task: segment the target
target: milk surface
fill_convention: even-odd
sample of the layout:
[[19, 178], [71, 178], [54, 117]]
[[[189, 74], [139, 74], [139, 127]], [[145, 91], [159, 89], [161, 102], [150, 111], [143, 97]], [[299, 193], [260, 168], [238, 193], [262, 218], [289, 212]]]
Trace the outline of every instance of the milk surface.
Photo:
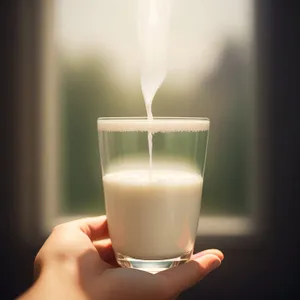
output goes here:
[[187, 252], [192, 250], [194, 245], [197, 229], [200, 210], [203, 179], [198, 173], [168, 169], [153, 169], [150, 179], [148, 168], [141, 170], [124, 170], [107, 174], [103, 176], [104, 191], [109, 230], [110, 235], [113, 247], [116, 252], [138, 259], [151, 260], [149, 259], [158, 260], [178, 257]]

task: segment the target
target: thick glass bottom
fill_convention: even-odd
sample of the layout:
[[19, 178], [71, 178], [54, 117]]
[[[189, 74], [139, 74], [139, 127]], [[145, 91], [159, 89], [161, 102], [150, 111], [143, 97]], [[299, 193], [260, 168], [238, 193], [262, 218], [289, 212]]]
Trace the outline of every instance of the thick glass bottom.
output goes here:
[[116, 253], [116, 259], [118, 263], [121, 267], [127, 268], [131, 268], [140, 270], [148, 272], [154, 274], [165, 270], [171, 268], [178, 266], [187, 262], [190, 260], [193, 252], [193, 250], [189, 251], [190, 252], [185, 253], [178, 257], [159, 260], [145, 260], [137, 259], [124, 255], [120, 253]]

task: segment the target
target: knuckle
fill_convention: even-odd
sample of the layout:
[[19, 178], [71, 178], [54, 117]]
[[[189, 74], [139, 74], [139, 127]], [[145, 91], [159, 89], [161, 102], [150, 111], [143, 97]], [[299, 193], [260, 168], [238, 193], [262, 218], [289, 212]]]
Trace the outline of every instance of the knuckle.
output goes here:
[[35, 256], [34, 261], [34, 265], [39, 265], [41, 262], [41, 255], [39, 251], [38, 254]]
[[60, 225], [56, 225], [52, 230], [52, 233], [54, 233], [62, 231], [63, 227], [64, 228], [63, 224], [58, 224]]
[[51, 238], [51, 235], [53, 239], [55, 237], [57, 238], [59, 236], [63, 235], [67, 228], [68, 227], [64, 224], [60, 224], [58, 225], [57, 225], [53, 228], [51, 233], [50, 236]]
[[35, 258], [34, 261], [34, 279], [36, 280], [40, 275], [42, 267], [42, 257], [41, 252], [38, 252], [38, 253]]

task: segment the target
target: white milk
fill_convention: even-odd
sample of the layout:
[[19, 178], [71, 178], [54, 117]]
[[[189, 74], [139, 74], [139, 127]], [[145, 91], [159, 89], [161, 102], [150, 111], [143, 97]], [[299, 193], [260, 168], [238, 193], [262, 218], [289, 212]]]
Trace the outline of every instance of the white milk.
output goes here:
[[139, 259], [156, 259], [158, 260], [178, 257], [187, 252], [193, 250], [200, 211], [201, 198], [203, 181], [200, 175], [192, 172], [167, 169], [153, 169], [151, 181], [149, 177], [149, 171], [146, 167], [144, 170], [127, 170], [116, 172], [106, 174], [103, 179], [106, 209], [109, 227], [109, 231], [114, 250], [118, 253]]
[[[144, 99], [148, 121], [153, 119], [152, 110], [152, 101], [157, 91], [165, 79], [167, 71], [167, 39], [170, 19], [171, 5], [173, 0], [139, 0], [138, 19], [138, 35], [140, 47], [141, 82], [141, 88]], [[149, 130], [148, 135], [149, 161], [150, 171], [152, 167], [152, 134]]]

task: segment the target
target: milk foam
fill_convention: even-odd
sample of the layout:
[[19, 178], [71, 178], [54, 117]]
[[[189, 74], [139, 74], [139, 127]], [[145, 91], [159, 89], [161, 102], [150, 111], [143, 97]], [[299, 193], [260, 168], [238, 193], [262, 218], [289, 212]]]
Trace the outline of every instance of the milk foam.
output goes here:
[[111, 119], [98, 119], [98, 131], [119, 132], [132, 132], [136, 131], [143, 132], [149, 132], [156, 133], [160, 132], [164, 133], [171, 132], [193, 132], [208, 131], [210, 123], [208, 119], [196, 118], [195, 119], [189, 118], [185, 119], [185, 118], [178, 119], [174, 118], [154, 118], [153, 120], [141, 119], [143, 118], [124, 119], [123, 118], [110, 120]]

